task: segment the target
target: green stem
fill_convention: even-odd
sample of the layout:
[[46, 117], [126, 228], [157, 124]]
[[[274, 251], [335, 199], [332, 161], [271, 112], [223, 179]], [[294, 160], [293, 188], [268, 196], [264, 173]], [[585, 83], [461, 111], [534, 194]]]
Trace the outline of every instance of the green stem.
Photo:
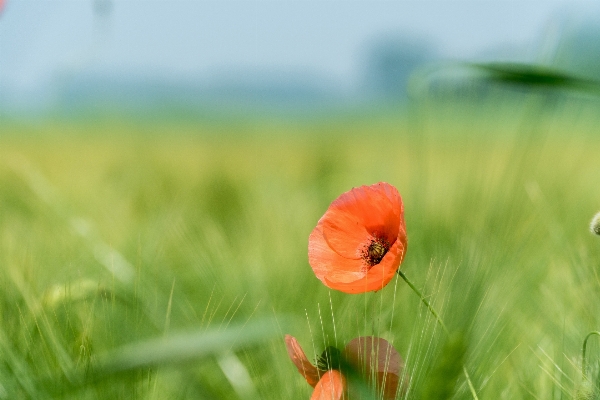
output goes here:
[[[415, 286], [406, 276], [401, 270], [397, 270], [400, 276], [419, 297], [423, 303], [429, 310], [443, 329], [445, 333], [449, 336], [450, 332], [439, 315], [429, 302], [423, 295]], [[478, 397], [467, 370], [465, 366], [463, 366], [463, 371], [468, 385], [474, 400], [478, 400]], [[584, 354], [585, 352], [585, 341], [584, 343]]]
[[406, 276], [401, 270], [398, 270], [398, 273], [410, 287], [420, 298], [422, 302], [426, 305], [429, 310], [434, 316], [447, 335], [450, 335], [450, 333], [446, 326], [436, 311], [422, 294], [415, 286]]
[[586, 355], [587, 341], [592, 335], [596, 335], [600, 336], [600, 332], [598, 331], [593, 331], [589, 333], [588, 333], [585, 338], [583, 342], [582, 353], [582, 377], [584, 381], [587, 379], [586, 368], [587, 370]]

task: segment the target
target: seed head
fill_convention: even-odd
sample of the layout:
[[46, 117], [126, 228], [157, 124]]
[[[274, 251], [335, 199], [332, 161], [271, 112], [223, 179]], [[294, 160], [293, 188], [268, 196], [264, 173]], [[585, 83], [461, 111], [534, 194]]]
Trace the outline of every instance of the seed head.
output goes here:
[[600, 212], [598, 212], [592, 219], [590, 224], [590, 228], [591, 232], [597, 235], [600, 235]]
[[597, 394], [594, 389], [593, 385], [588, 379], [584, 379], [579, 388], [577, 388], [576, 393], [575, 400], [592, 400], [594, 399], [596, 394]]

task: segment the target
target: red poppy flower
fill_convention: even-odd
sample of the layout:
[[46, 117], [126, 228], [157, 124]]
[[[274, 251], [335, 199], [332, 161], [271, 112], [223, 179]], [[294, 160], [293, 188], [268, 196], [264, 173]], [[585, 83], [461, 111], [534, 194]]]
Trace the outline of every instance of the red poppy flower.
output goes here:
[[[356, 373], [369, 383], [375, 386], [384, 400], [395, 399], [399, 390], [403, 394], [406, 389], [408, 381], [407, 377], [402, 375], [404, 367], [404, 363], [401, 357], [391, 344], [382, 338], [368, 336], [352, 339], [340, 354], [340, 358]], [[286, 335], [285, 338], [288, 354], [300, 373], [304, 376], [308, 383], [315, 388], [310, 400], [339, 400], [347, 397], [348, 389], [346, 378], [340, 370], [334, 364], [333, 368], [318, 362], [316, 367], [309, 361], [296, 339], [290, 335]]]
[[329, 370], [324, 373], [319, 381], [316, 385], [310, 400], [338, 400], [343, 399], [346, 391], [346, 381], [343, 375], [337, 370]]
[[328, 287], [347, 293], [358, 293], [380, 290], [391, 281], [404, 257], [407, 247], [407, 239], [402, 200], [397, 189], [388, 183], [381, 182], [373, 185], [355, 188], [343, 194], [333, 201], [310, 235], [308, 248], [309, 262], [316, 276]]

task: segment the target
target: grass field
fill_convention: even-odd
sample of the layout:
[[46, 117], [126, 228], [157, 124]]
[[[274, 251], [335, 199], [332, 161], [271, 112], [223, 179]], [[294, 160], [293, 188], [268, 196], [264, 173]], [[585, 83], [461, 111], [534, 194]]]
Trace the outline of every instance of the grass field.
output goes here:
[[[600, 208], [600, 131], [594, 103], [558, 101], [540, 111], [540, 99], [532, 97], [517, 108], [489, 100], [478, 105], [427, 102], [402, 114], [344, 115], [314, 120], [259, 118], [218, 121], [47, 121], [28, 124], [3, 123], [0, 150], [0, 399], [308, 399], [312, 390], [288, 359], [283, 339], [286, 332], [298, 338], [311, 359], [329, 343], [340, 346], [359, 335], [376, 335], [391, 341], [406, 361], [407, 399], [472, 398], [460, 369], [465, 363], [480, 399], [571, 399], [581, 384], [581, 346], [586, 333], [600, 329], [600, 239], [589, 232], [589, 221]], [[353, 187], [380, 181], [395, 184], [403, 197], [409, 245], [402, 269], [431, 301], [453, 333], [450, 341], [408, 286], [399, 277], [378, 293], [348, 295], [327, 289], [315, 277], [307, 261], [307, 237], [334, 198]], [[600, 346], [596, 337], [588, 345], [589, 376], [598, 383]]]

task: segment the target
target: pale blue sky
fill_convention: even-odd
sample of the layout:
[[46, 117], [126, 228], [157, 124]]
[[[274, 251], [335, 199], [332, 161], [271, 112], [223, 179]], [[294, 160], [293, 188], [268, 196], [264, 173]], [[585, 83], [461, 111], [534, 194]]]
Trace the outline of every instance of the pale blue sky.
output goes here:
[[[573, 8], [574, 1], [359, 1], [251, 1], [113, 0], [110, 12], [103, 16], [94, 12], [94, 2], [90, 0], [8, 0], [0, 20], [0, 87], [27, 92], [36, 90], [50, 81], [58, 74], [76, 74], [81, 71], [109, 74], [135, 74], [179, 79], [202, 78], [228, 71], [256, 70], [271, 71], [309, 71], [345, 86], [352, 85], [360, 73], [360, 63], [368, 44], [376, 38], [391, 35], [423, 38], [433, 44], [442, 57], [454, 59], [471, 59], [481, 57], [490, 50], [505, 48], [519, 49], [529, 58], [537, 57], [543, 39], [553, 20]], [[585, 3], [578, 3], [578, 9], [585, 9]]]

